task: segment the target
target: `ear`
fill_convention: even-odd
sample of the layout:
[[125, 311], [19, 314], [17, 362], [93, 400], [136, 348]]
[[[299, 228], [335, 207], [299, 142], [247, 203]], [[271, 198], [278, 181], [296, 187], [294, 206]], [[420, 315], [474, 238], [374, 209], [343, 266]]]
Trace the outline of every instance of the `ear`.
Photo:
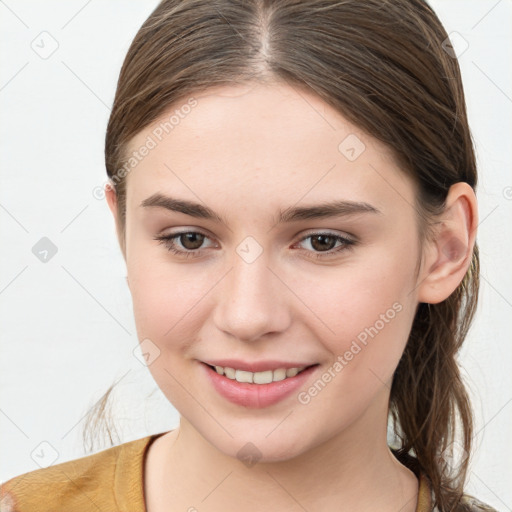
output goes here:
[[105, 186], [105, 197], [110, 210], [114, 218], [116, 229], [117, 236], [121, 251], [126, 262], [126, 255], [125, 248], [123, 242], [121, 227], [119, 223], [118, 212], [117, 195], [114, 188], [111, 184], [107, 183]]
[[434, 304], [441, 302], [450, 296], [463, 279], [471, 263], [478, 221], [477, 201], [472, 187], [464, 182], [459, 182], [450, 187], [445, 203], [445, 207], [436, 224], [434, 240], [425, 241], [422, 269], [418, 277], [418, 298], [419, 302]]
[[116, 225], [116, 229], [118, 224], [117, 217], [117, 197], [114, 188], [110, 183], [106, 183], [104, 188], [105, 196], [107, 203], [112, 214], [113, 214]]

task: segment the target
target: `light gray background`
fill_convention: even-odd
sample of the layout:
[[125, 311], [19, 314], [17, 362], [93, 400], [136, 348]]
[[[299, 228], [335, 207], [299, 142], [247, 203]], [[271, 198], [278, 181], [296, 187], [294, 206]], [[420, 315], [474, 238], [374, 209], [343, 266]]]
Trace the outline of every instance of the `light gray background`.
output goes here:
[[[124, 263], [116, 240], [114, 223], [105, 200], [94, 197], [94, 191], [105, 183], [103, 148], [106, 125], [121, 64], [133, 36], [157, 2], [133, 2], [116, 0], [32, 1], [0, 0], [1, 53], [0, 58], [0, 131], [1, 167], [0, 208], [1, 234], [0, 315], [2, 339], [0, 363], [1, 404], [0, 409], [0, 477], [2, 481], [45, 464], [61, 462], [84, 455], [80, 437], [84, 415], [114, 380], [121, 379], [116, 391], [113, 414], [121, 430], [121, 443], [175, 427], [179, 417], [157, 388], [140, 357]], [[478, 239], [482, 262], [482, 284], [478, 314], [460, 357], [476, 411], [475, 452], [467, 491], [501, 510], [512, 510], [512, 371], [512, 343], [509, 324], [512, 317], [512, 274], [510, 270], [512, 207], [512, 89], [511, 0], [436, 0], [431, 3], [448, 31], [469, 47], [459, 56], [480, 172], [479, 198], [480, 220]], [[45, 236], [57, 247], [57, 253], [44, 264], [31, 250]]]

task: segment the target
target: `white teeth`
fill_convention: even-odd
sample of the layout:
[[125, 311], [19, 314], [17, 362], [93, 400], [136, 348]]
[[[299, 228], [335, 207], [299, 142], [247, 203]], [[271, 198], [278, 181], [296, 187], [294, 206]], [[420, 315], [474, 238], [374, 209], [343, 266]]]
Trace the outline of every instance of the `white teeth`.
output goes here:
[[236, 372], [233, 368], [226, 367], [224, 370], [225, 376], [233, 380], [235, 379]]
[[267, 384], [273, 382], [281, 381], [287, 378], [296, 376], [296, 375], [307, 367], [298, 367], [286, 369], [282, 368], [274, 370], [270, 370], [259, 372], [253, 372], [238, 370], [228, 367], [214, 366], [215, 369], [218, 374], [223, 375], [232, 380], [235, 380], [242, 383]]
[[285, 379], [286, 377], [286, 369], [275, 369], [273, 373], [273, 381], [280, 381]]
[[267, 371], [259, 372], [254, 373], [253, 379], [253, 383], [258, 384], [266, 384], [272, 382], [273, 378], [273, 372], [270, 370]]
[[238, 382], [243, 382], [252, 383], [253, 381], [253, 373], [247, 371], [237, 370], [236, 369], [235, 378]]
[[286, 370], [286, 377], [292, 377], [296, 375], [299, 371], [299, 369], [297, 368], [291, 368]]

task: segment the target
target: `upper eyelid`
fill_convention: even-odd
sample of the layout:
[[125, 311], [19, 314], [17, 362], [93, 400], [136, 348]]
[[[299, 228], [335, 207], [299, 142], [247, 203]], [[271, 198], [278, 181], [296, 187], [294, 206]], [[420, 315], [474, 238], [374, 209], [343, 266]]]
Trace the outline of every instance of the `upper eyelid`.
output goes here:
[[[297, 242], [300, 242], [312, 236], [316, 235], [320, 235], [324, 234], [349, 240], [356, 243], [357, 239], [354, 235], [344, 232], [339, 232], [329, 229], [313, 228], [307, 231], [298, 238]], [[154, 238], [160, 239], [162, 238], [177, 239], [181, 235], [191, 233], [197, 233], [202, 235], [209, 239], [213, 238], [208, 234], [198, 228], [193, 229], [184, 229], [176, 232], [172, 232], [164, 235], [160, 235]], [[196, 250], [199, 251], [204, 248], [201, 248]]]
[[[199, 234], [204, 236], [209, 239], [213, 239], [215, 238], [211, 236], [205, 232], [199, 229], [195, 228], [196, 229], [185, 229], [180, 231], [168, 233], [169, 234], [160, 235], [156, 238], [167, 238], [176, 239], [181, 235], [191, 233]], [[200, 250], [202, 249], [197, 249]]]
[[353, 235], [345, 232], [339, 232], [334, 230], [326, 229], [313, 229], [312, 231], [308, 231], [301, 236], [299, 240], [302, 240], [311, 236], [316, 235], [322, 235], [322, 234], [335, 236], [352, 240], [354, 240], [357, 238]]

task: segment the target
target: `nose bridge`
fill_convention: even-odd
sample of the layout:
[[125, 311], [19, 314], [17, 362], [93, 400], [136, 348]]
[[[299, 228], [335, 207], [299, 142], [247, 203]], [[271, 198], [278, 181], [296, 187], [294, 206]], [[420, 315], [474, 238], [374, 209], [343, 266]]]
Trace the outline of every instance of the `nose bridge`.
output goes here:
[[269, 260], [265, 252], [261, 253], [256, 259], [246, 258], [243, 252], [234, 255], [232, 270], [226, 275], [216, 307], [215, 321], [217, 328], [243, 341], [255, 340], [267, 333], [274, 332], [286, 329], [289, 317], [286, 306], [285, 290], [280, 282], [269, 268]]

